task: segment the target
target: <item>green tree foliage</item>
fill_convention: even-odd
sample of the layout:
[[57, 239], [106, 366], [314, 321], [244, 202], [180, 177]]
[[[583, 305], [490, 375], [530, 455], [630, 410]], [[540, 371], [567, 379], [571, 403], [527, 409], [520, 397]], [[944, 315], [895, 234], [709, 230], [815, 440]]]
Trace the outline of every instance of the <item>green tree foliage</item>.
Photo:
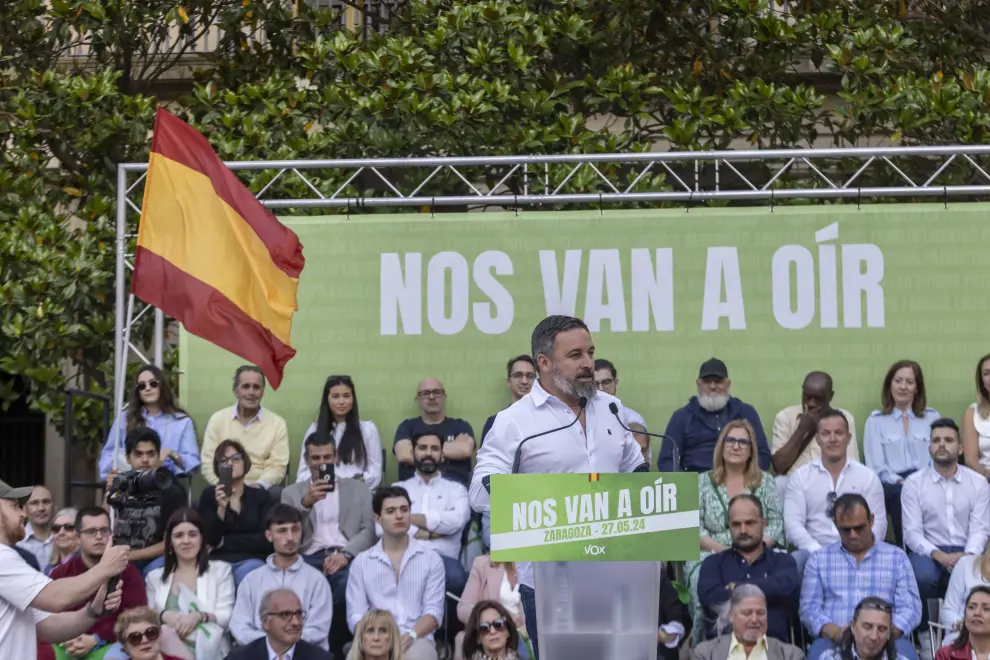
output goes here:
[[[113, 270], [115, 245], [116, 163], [146, 160], [156, 97], [181, 100], [181, 114], [206, 133], [222, 157], [233, 159], [331, 158], [610, 152], [674, 149], [780, 148], [811, 145], [986, 143], [990, 118], [990, 10], [984, 2], [943, 3], [932, 0], [792, 0], [785, 6], [776, 0], [410, 0], [398, 3], [383, 31], [364, 38], [341, 28], [338, 16], [285, 0], [24, 0], [8, 4], [0, 22], [0, 371], [24, 377], [34, 407], [58, 417], [68, 375], [84, 389], [107, 393], [112, 385]], [[210, 53], [192, 80], [176, 81], [174, 72], [187, 70], [195, 46], [210, 34]], [[344, 194], [369, 194], [385, 185], [370, 171], [353, 180]], [[305, 195], [302, 181], [283, 175], [268, 196]], [[878, 168], [861, 177], [862, 186], [897, 184], [898, 174]], [[596, 172], [584, 167], [563, 190], [596, 186]], [[506, 171], [462, 169], [467, 178], [493, 185]], [[324, 173], [312, 180], [327, 195], [345, 183], [338, 174]], [[446, 170], [430, 181], [434, 193], [464, 185]], [[670, 183], [658, 172], [639, 181], [639, 190], [666, 190]], [[942, 174], [945, 183], [973, 182], [975, 173], [957, 167]], [[635, 174], [612, 165], [602, 171], [613, 180], [630, 182]], [[270, 182], [275, 172], [256, 172], [244, 177], [255, 188]], [[0, 383], [0, 401], [18, 396], [11, 383]], [[830, 172], [840, 175], [860, 164], [835, 161]], [[505, 183], [517, 192], [526, 185], [519, 171]], [[406, 193], [419, 182], [390, 173]], [[150, 343], [148, 324], [135, 334], [136, 344]], [[918, 162], [911, 175], [924, 175], [931, 162]]]

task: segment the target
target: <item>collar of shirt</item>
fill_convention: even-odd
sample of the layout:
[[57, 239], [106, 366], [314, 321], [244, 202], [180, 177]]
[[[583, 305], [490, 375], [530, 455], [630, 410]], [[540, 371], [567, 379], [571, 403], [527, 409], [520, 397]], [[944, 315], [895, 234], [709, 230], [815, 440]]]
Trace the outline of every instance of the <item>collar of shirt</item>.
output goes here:
[[[770, 551], [765, 542], [761, 544], [761, 552], [750, 565], [754, 565], [764, 560], [768, 557]], [[730, 547], [728, 551], [742, 561], [746, 561], [745, 557], [734, 547]]]
[[413, 479], [415, 484], [424, 488], [429, 488], [438, 485], [444, 479], [438, 470], [431, 479], [427, 480], [422, 477], [418, 470], [414, 474]]
[[292, 660], [294, 653], [295, 645], [289, 648], [284, 654], [280, 655], [273, 649], [269, 641], [266, 636], [266, 647], [269, 660]]
[[[816, 467], [821, 471], [830, 475], [829, 469], [825, 467], [821, 457], [810, 460], [809, 464]], [[844, 453], [843, 458], [845, 462], [842, 469], [840, 471], [840, 475], [850, 469], [851, 463], [847, 456]]]
[[891, 411], [891, 416], [896, 420], [900, 420], [905, 415], [911, 419], [919, 419], [912, 409], [910, 408], [905, 412], [896, 407]]
[[857, 560], [857, 558], [847, 551], [840, 541], [840, 542], [834, 544], [838, 549], [839, 552], [849, 561], [854, 564], [861, 564], [872, 558], [878, 551], [878, 541], [874, 540], [874, 545], [869, 548], [863, 556], [862, 560]]
[[[260, 421], [262, 418], [263, 410], [263, 406], [259, 406], [257, 414], [246, 423], [250, 424], [256, 421]], [[232, 409], [232, 414], [231, 419], [239, 419], [238, 410], [238, 403], [235, 403]]]
[[[416, 538], [408, 537], [408, 545], [401, 562], [400, 569], [400, 574], [402, 569], [408, 562], [411, 558], [420, 553], [426, 552], [427, 546], [421, 543]], [[379, 539], [375, 545], [365, 551], [369, 556], [383, 561], [391, 567], [391, 562], [383, 547], [383, 539]]]
[[[741, 651], [744, 655], [746, 654], [742, 642], [739, 641], [733, 633], [730, 640], [729, 651], [730, 654], [737, 651]], [[753, 651], [761, 648], [766, 651], [767, 647], [767, 637], [765, 634], [760, 638], [758, 639], [754, 645]]]
[[938, 483], [943, 480], [948, 481], [952, 481], [958, 484], [962, 482], [962, 475], [958, 465], [956, 471], [951, 477], [945, 477], [939, 473], [937, 471], [933, 466], [928, 469], [933, 483]]
[[296, 572], [300, 570], [305, 563], [301, 555], [297, 555], [296, 561], [286, 569], [282, 569], [275, 565], [274, 560], [276, 555], [273, 553], [266, 559], [266, 565], [271, 569], [277, 571], [281, 571]]

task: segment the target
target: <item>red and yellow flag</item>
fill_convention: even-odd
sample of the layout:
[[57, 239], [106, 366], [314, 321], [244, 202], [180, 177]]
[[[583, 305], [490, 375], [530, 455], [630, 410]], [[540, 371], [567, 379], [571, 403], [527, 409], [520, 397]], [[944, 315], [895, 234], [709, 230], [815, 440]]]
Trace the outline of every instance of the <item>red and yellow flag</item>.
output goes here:
[[297, 308], [298, 279], [305, 263], [298, 235], [284, 226], [266, 209], [222, 162], [203, 135], [179, 119], [159, 107], [156, 117], [138, 237], [131, 293], [179, 321], [191, 332], [259, 366], [275, 389], [280, 385], [285, 364], [297, 353], [290, 346], [291, 319]]

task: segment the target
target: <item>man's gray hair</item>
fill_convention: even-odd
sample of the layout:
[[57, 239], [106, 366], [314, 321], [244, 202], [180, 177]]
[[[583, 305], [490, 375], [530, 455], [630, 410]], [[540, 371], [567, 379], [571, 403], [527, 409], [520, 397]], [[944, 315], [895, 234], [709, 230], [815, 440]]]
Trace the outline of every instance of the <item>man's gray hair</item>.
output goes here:
[[290, 595], [292, 596], [301, 602], [298, 595], [291, 589], [287, 588], [278, 588], [265, 592], [261, 599], [259, 607], [259, 613], [262, 618], [269, 613], [270, 603], [273, 596], [277, 594]]
[[718, 605], [713, 608], [717, 616], [716, 623], [716, 634], [722, 634], [726, 629], [731, 628], [730, 616], [732, 611], [738, 607], [743, 600], [750, 598], [758, 598], [766, 602], [766, 597], [764, 593], [758, 586], [748, 583], [737, 585], [733, 590], [730, 600]]
[[586, 324], [579, 318], [563, 315], [551, 315], [542, 320], [533, 331], [531, 338], [531, 350], [533, 359], [537, 361], [540, 354], [553, 358], [553, 351], [557, 334], [574, 329], [588, 330]]

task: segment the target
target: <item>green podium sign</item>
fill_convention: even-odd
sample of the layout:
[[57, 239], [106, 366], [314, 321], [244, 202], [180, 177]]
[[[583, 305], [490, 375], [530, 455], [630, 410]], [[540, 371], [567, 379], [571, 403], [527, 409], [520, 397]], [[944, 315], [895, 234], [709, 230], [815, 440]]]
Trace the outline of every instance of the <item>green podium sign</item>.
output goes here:
[[493, 561], [683, 561], [700, 559], [698, 476], [693, 473], [626, 473], [622, 474], [535, 474], [493, 475], [491, 479], [491, 557]]

